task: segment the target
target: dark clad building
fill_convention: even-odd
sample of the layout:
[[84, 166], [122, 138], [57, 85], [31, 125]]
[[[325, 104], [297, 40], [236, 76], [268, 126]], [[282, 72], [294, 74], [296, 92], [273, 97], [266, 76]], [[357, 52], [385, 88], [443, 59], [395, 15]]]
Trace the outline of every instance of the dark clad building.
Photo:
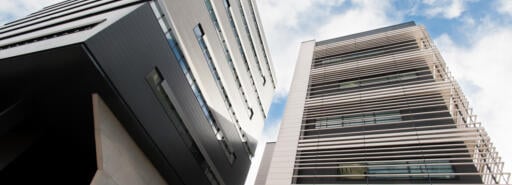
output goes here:
[[[2, 88], [0, 96], [0, 184], [31, 184], [35, 183], [54, 184], [105, 184], [97, 174], [103, 171], [110, 173], [112, 182], [120, 184], [119, 178], [136, 179], [145, 184], [158, 184], [156, 180], [147, 178], [160, 176], [164, 183], [197, 185], [202, 184], [224, 184], [228, 185], [243, 184], [252, 155], [247, 152], [257, 144], [254, 137], [242, 141], [239, 135], [242, 129], [207, 104], [197, 86], [191, 83], [190, 69], [176, 38], [161, 22], [158, 7], [155, 2], [135, 0], [107, 1], [68, 0], [45, 8], [26, 17], [7, 24], [0, 28], [0, 80]], [[134, 158], [130, 152], [113, 155], [100, 155], [111, 151], [98, 145], [109, 146], [118, 136], [99, 134], [98, 123], [107, 120], [97, 114], [97, 105], [103, 102], [122, 125], [113, 133], [121, 133], [125, 130], [143, 153], [143, 158]], [[135, 161], [134, 163], [114, 164], [116, 160], [97, 156], [104, 156]], [[119, 167], [112, 172], [99, 167], [103, 164]], [[157, 169], [155, 174], [138, 168], [139, 165]], [[127, 145], [114, 142], [113, 146], [126, 149]], [[147, 158], [149, 163], [140, 162]], [[120, 151], [113, 147], [113, 153]], [[99, 138], [108, 138], [100, 142]], [[132, 177], [128, 174], [138, 174]]]

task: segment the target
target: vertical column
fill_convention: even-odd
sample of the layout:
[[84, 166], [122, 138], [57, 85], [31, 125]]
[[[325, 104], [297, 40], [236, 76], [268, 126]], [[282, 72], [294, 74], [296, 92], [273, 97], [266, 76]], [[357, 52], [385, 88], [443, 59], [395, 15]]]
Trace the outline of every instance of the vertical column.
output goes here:
[[291, 85], [286, 106], [281, 125], [278, 138], [273, 155], [266, 183], [268, 185], [280, 185], [291, 184], [294, 167], [297, 146], [299, 138], [307, 91], [314, 48], [315, 48], [315, 41], [311, 40], [302, 43], [296, 65], [293, 81]]

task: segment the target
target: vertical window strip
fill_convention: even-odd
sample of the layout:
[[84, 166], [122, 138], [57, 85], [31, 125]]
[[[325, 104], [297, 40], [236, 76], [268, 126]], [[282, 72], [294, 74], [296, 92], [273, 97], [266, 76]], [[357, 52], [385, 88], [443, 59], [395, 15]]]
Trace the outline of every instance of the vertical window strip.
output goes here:
[[[157, 17], [159, 23], [165, 25], [161, 25], [162, 28], [168, 41], [168, 43], [178, 62], [182, 71], [185, 75], [189, 84], [191, 87], [195, 96], [201, 107], [203, 114], [207, 120], [211, 127], [215, 135], [229, 162], [233, 163], [236, 158], [233, 148], [229, 145], [227, 139], [224, 135], [222, 129], [213, 116], [205, 100], [203, 95], [196, 82], [195, 78], [191, 72], [187, 62], [175, 37], [172, 31], [165, 21], [161, 21], [165, 16], [162, 12], [159, 6], [153, 0], [150, 4], [154, 12]], [[205, 173], [214, 171], [208, 163], [204, 168]], [[218, 179], [213, 179], [218, 183]], [[210, 180], [212, 184], [216, 183]], [[202, 154], [204, 158], [204, 154]]]
[[203, 95], [196, 82], [196, 80], [192, 73], [188, 64], [176, 41], [173, 33], [170, 31], [165, 34], [173, 51], [178, 61], [183, 72], [186, 76], [190, 86], [193, 90], [194, 94], [199, 102], [201, 106], [203, 113], [206, 117], [214, 132], [217, 138], [221, 143], [227, 156], [230, 163], [234, 162], [236, 157], [233, 150], [226, 140], [223, 132], [220, 126], [217, 122], [210, 110]]
[[255, 45], [252, 39], [250, 30], [246, 18], [244, 10], [242, 6], [242, 2], [240, 0], [238, 9], [239, 8], [243, 26], [247, 34], [247, 37], [250, 43], [252, 53], [257, 65], [256, 65], [259, 72], [263, 80], [263, 85], [267, 84], [266, 83], [266, 77], [265, 77], [261, 68], [261, 64], [257, 54], [256, 52]]
[[257, 97], [257, 101], [259, 105], [260, 109], [261, 112], [264, 118], [266, 118], [266, 115], [262, 105], [260, 97], [255, 84], [254, 79], [250, 70], [248, 62], [248, 58], [244, 50], [241, 42], [240, 35], [237, 29], [234, 21], [232, 12], [230, 10], [231, 6], [230, 5], [229, 0], [224, 0], [224, 7], [231, 27], [237, 42], [238, 47], [244, 61], [245, 66], [248, 74], [249, 74], [250, 80], [253, 87], [255, 93]]
[[208, 179], [212, 185], [218, 185], [219, 183], [213, 174], [207, 163], [205, 158], [201, 153], [197, 145], [194, 141], [189, 131], [186, 127], [183, 121], [177, 112], [175, 107], [169, 96], [170, 92], [170, 88], [167, 82], [163, 77], [157, 67], [146, 76], [146, 80], [152, 88], [155, 95], [158, 100], [163, 107], [169, 119], [170, 119], [178, 134], [195, 160], [199, 166], [205, 167], [203, 171], [205, 175]]
[[265, 47], [262, 36], [256, 16], [255, 11], [255, 9], [253, 5], [253, 0], [248, 0], [249, 2], [249, 9], [251, 13], [256, 30], [259, 40], [259, 42], [261, 46], [261, 51], [262, 51], [268, 72], [271, 78], [271, 80], [270, 80], [274, 89], [276, 88], [275, 82], [274, 79], [270, 66], [269, 59], [266, 52]]
[[358, 114], [346, 116], [347, 115], [325, 118], [321, 118], [317, 119], [313, 122], [316, 128], [336, 128], [341, 127], [358, 126], [362, 126], [378, 124], [394, 123], [403, 121], [400, 111], [384, 111]]
[[234, 65], [231, 53], [230, 52], [227, 47], [227, 42], [224, 36], [220, 27], [219, 22], [216, 15], [211, 2], [210, 0], [205, 0], [205, 3], [211, 19], [217, 32], [217, 35], [222, 44], [225, 56], [230, 67], [232, 73], [235, 78], [235, 81], [238, 87], [238, 91], [242, 99], [242, 101], [246, 107], [249, 114], [249, 119], [253, 119], [254, 112], [250, 105], [249, 105], [246, 93], [245, 93], [241, 82], [240, 81], [238, 73]]
[[253, 154], [250, 149], [247, 142], [247, 138], [245, 133], [241, 127], [238, 119], [231, 102], [226, 91], [225, 87], [219, 74], [217, 68], [214, 63], [205, 39], [204, 29], [203, 31], [201, 24], [198, 24], [193, 30], [199, 45], [201, 49], [203, 54], [214, 80], [215, 80], [217, 86], [220, 90], [222, 97], [227, 109], [230, 114], [231, 119], [235, 124], [238, 133], [244, 145], [245, 150], [248, 152], [249, 156], [252, 156]]

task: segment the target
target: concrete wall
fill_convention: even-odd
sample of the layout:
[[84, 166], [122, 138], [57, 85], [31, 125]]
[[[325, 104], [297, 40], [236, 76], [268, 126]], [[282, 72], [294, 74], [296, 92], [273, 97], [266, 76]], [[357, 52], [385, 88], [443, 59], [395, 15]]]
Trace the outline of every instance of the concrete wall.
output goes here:
[[307, 87], [312, 60], [313, 52], [315, 45], [315, 40], [303, 42], [300, 49], [293, 80], [290, 89], [288, 99], [283, 116], [278, 138], [273, 155], [266, 183], [268, 185], [282, 185], [291, 184], [296, 153], [297, 146], [299, 138], [304, 108], [305, 100], [307, 93]]
[[275, 142], [270, 142], [266, 143], [265, 149], [263, 154], [259, 168], [258, 173], [256, 177], [254, 185], [264, 185], [266, 181], [268, 174], [269, 169], [272, 155], [274, 151], [275, 147]]
[[156, 185], [165, 185], [167, 184], [156, 169], [128, 134], [122, 125], [98, 94], [93, 94], [92, 98], [96, 147], [97, 157], [97, 165], [98, 169], [90, 185], [143, 185], [147, 184]]

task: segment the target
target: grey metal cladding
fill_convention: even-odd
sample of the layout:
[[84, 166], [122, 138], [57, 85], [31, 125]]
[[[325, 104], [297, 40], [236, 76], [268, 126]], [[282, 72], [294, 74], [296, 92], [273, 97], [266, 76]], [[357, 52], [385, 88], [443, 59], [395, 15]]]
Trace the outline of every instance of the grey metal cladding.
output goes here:
[[[4, 30], [0, 34], [0, 58], [12, 57], [15, 56], [44, 50], [82, 42], [87, 39], [92, 35], [106, 27], [134, 9], [134, 6], [129, 6], [135, 4], [139, 1], [126, 1], [125, 4], [120, 3], [110, 4], [106, 8], [98, 7], [92, 10], [89, 10], [89, 14], [85, 14], [81, 12], [77, 12], [72, 15], [32, 24], [22, 28], [8, 31]], [[93, 24], [97, 25], [87, 30], [68, 32], [80, 27]], [[1, 29], [6, 27], [4, 25]]]
[[358, 33], [353, 34], [335, 38], [325, 40], [321, 41], [317, 41], [316, 44], [318, 46], [342, 41], [356, 38], [370, 35], [374, 34], [381, 33], [398, 29], [406, 28], [407, 27], [416, 26], [416, 23], [413, 21], [409, 21], [411, 22], [407, 22], [399, 24], [381, 28], [376, 29]]
[[[424, 28], [409, 22], [389, 27], [333, 39], [331, 43], [316, 44], [314, 63], [311, 73], [301, 132], [295, 163], [292, 183], [301, 184], [317, 183], [321, 184], [338, 183], [368, 184], [451, 183], [507, 183], [509, 177], [494, 165], [503, 165], [499, 159], [489, 155], [494, 150], [488, 150], [489, 142], [480, 125], [477, 125], [467, 108], [467, 102], [461, 93], [457, 84], [450, 75], [437, 49], [432, 45], [429, 37]], [[484, 158], [482, 163], [479, 158]]]
[[86, 6], [78, 6], [74, 8], [67, 10], [60, 10], [63, 11], [58, 13], [49, 15], [32, 18], [19, 23], [18, 24], [6, 25], [0, 28], [0, 34], [4, 37], [6, 36], [3, 34], [20, 34], [24, 33], [28, 30], [37, 28], [50, 27], [59, 24], [67, 23], [72, 22], [78, 19], [81, 19], [110, 11], [142, 2], [143, 1], [137, 0], [115, 1], [110, 1], [105, 0], [101, 1], [98, 1]]
[[[503, 172], [503, 164], [488, 136], [472, 111], [458, 84], [451, 75], [441, 55], [423, 26], [416, 26], [414, 21], [397, 25], [318, 42], [312, 50], [301, 50], [305, 45], [314, 41], [303, 42], [299, 54], [299, 61], [307, 55], [313, 55], [311, 67], [305, 68], [298, 62], [289, 97], [296, 104], [303, 103], [303, 107], [297, 110], [287, 104], [266, 183], [270, 185], [295, 184], [509, 184], [510, 173]], [[307, 88], [307, 95], [303, 100], [293, 99], [294, 93], [300, 92]], [[288, 112], [303, 113], [289, 116]], [[298, 72], [306, 75], [297, 76]]]

